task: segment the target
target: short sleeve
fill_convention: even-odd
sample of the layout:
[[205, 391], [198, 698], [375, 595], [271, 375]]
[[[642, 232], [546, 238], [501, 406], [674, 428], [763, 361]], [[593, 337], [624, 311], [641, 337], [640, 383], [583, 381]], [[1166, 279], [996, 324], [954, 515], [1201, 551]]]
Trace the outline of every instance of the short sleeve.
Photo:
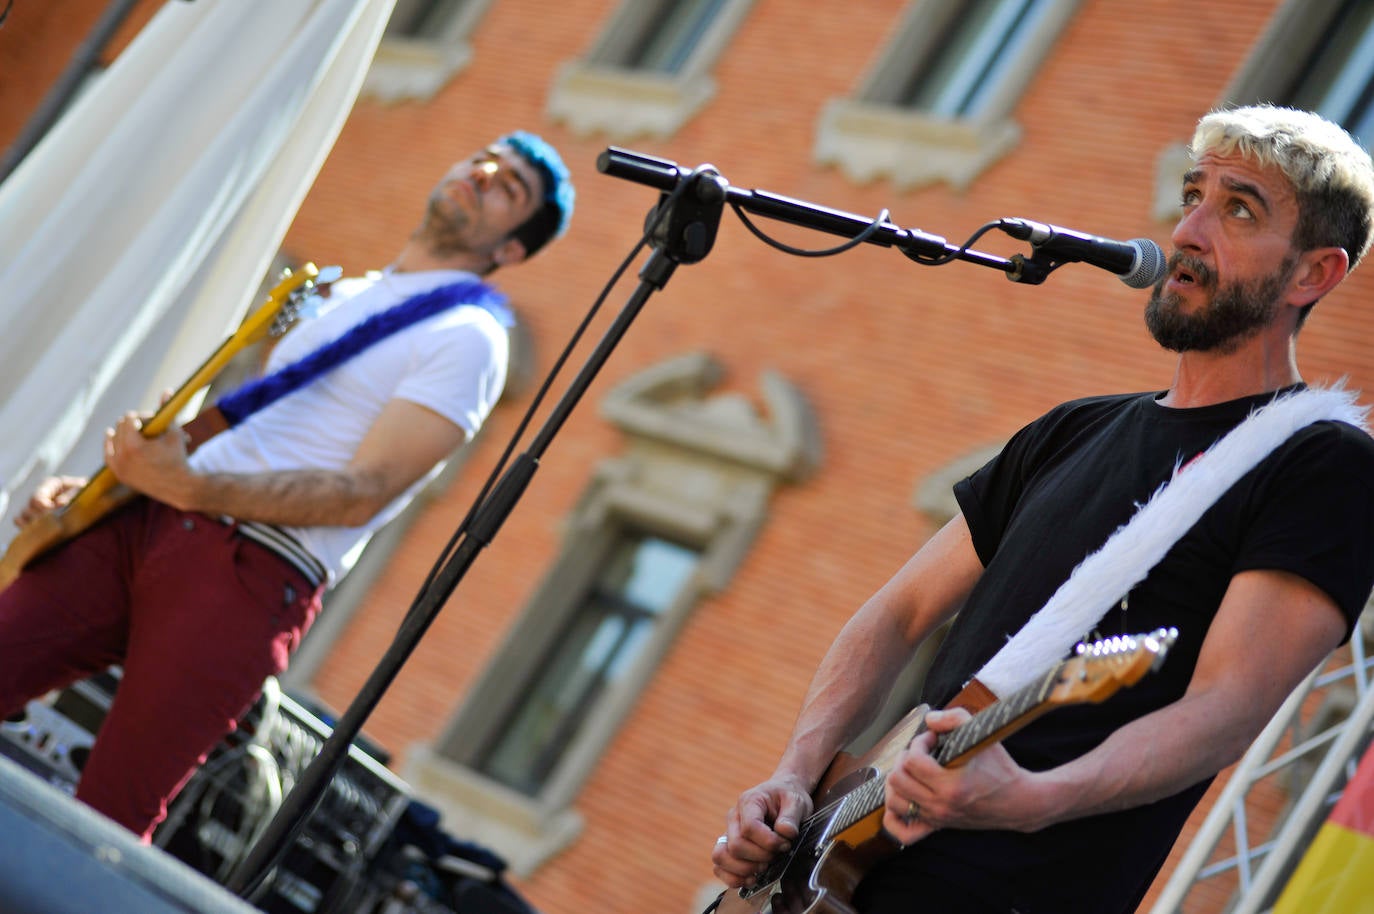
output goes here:
[[986, 567], [1001, 542], [1029, 479], [1045, 450], [1076, 404], [1070, 403], [1061, 406], [1023, 427], [1012, 436], [999, 454], [969, 476], [955, 484], [953, 491], [971, 533], [973, 544], [981, 562]]
[[499, 398], [506, 376], [509, 350], [506, 331], [487, 311], [476, 307], [462, 307], [440, 315], [417, 328], [410, 367], [393, 396], [414, 402], [433, 410], [463, 428], [470, 436], [475, 433]]
[[1303, 577], [1324, 591], [1337, 603], [1352, 629], [1374, 586], [1374, 439], [1354, 427], [1337, 422], [1322, 422], [1300, 431], [1257, 471], [1251, 494], [1251, 521], [1242, 542], [1234, 571], [1265, 569], [1285, 571]]

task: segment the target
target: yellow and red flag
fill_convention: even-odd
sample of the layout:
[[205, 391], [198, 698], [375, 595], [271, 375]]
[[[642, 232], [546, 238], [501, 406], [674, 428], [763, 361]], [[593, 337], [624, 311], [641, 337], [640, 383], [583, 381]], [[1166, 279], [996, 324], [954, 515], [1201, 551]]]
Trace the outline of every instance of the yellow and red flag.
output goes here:
[[1374, 914], [1374, 749], [1367, 751], [1345, 791], [1314, 839], [1282, 893], [1272, 914]]

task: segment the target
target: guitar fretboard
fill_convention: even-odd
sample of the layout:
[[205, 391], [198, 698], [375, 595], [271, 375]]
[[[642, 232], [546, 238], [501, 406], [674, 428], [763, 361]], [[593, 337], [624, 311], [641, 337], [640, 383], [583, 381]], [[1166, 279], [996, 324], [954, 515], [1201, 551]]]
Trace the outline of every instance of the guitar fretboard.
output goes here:
[[977, 714], [970, 720], [956, 729], [938, 737], [934, 756], [945, 767], [986, 739], [1048, 701], [1062, 669], [1062, 664], [1042, 677], [1040, 681], [1032, 683], [1005, 699], [1000, 700]]
[[[1047, 701], [1060, 675], [1062, 665], [1045, 675], [1042, 679], [993, 704], [956, 729], [938, 737], [934, 756], [944, 767], [982, 742]], [[821, 840], [827, 841], [882, 807], [884, 803], [885, 776], [870, 779], [844, 796], [827, 825]]]

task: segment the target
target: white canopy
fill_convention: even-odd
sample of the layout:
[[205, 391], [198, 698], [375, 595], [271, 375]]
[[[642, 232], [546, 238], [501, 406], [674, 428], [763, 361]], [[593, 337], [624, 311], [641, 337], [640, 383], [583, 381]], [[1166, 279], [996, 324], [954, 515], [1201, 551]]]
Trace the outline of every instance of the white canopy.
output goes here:
[[0, 188], [0, 543], [12, 535], [9, 520], [42, 478], [55, 472], [86, 476], [99, 466], [102, 431], [127, 409], [156, 407], [159, 391], [179, 386], [228, 335], [245, 315], [288, 227], [352, 107], [395, 0], [198, 0], [166, 3], [110, 68], [98, 78]]

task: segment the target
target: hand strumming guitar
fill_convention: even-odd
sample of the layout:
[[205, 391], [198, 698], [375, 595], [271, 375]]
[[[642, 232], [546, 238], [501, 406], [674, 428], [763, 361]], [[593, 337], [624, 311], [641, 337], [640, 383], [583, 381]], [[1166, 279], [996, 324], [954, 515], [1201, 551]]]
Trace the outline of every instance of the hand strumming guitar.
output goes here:
[[730, 888], [752, 885], [771, 860], [779, 854], [787, 852], [799, 833], [799, 825], [812, 811], [812, 800], [807, 786], [795, 777], [776, 776], [744, 792], [729, 812], [727, 818], [727, 833], [718, 840], [712, 854], [713, 870], [716, 876]]

